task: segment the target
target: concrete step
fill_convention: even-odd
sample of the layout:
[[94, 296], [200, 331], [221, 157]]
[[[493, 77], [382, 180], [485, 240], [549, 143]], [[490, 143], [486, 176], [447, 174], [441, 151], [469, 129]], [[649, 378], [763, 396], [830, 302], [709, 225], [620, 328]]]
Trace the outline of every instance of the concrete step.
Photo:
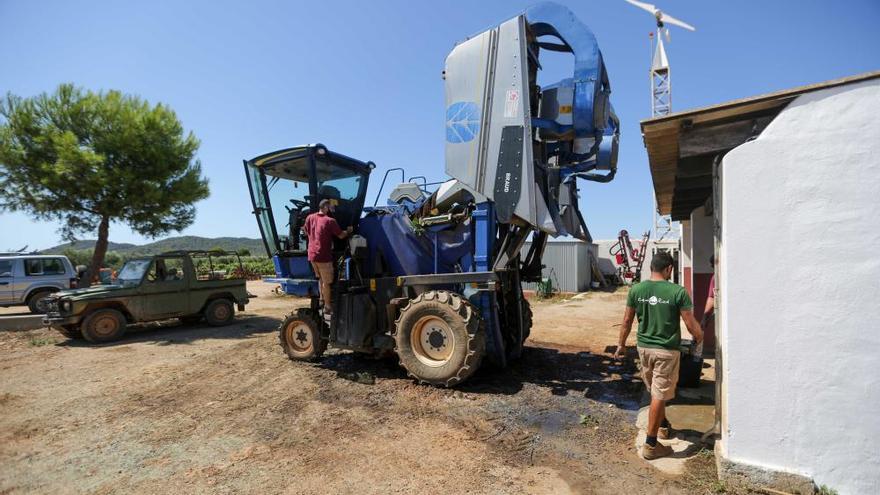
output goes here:
[[35, 315], [26, 315], [0, 316], [0, 331], [6, 331], [29, 330], [36, 329], [44, 327], [42, 320], [45, 315], [39, 314]]

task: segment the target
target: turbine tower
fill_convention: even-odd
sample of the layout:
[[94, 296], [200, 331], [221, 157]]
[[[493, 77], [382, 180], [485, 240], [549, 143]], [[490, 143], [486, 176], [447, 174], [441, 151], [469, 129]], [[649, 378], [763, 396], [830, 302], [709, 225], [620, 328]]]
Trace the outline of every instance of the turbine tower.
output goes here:
[[[669, 31], [665, 24], [675, 25], [691, 31], [696, 31], [695, 27], [671, 16], [663, 12], [655, 5], [635, 0], [626, 0], [627, 2], [652, 14], [656, 21], [656, 44], [654, 33], [650, 34], [652, 58], [650, 72], [651, 94], [651, 107], [652, 117], [658, 117], [670, 114], [672, 110], [671, 101], [671, 71], [663, 40], [663, 35], [669, 40]], [[653, 228], [656, 234], [654, 238], [658, 241], [662, 240], [673, 231], [674, 226], [670, 215], [659, 215], [655, 196], [653, 202]]]
[[653, 117], [668, 115], [671, 111], [671, 71], [663, 40], [664, 34], [669, 42], [669, 32], [665, 24], [675, 25], [695, 32], [694, 27], [663, 12], [654, 5], [634, 0], [625, 0], [629, 3], [650, 13], [655, 17], [657, 29], [655, 44], [653, 32], [651, 36], [652, 61], [650, 71], [651, 93], [651, 108]]
[[651, 105], [652, 117], [668, 115], [671, 111], [671, 74], [668, 60], [662, 38], [658, 30], [656, 44], [654, 44], [654, 37], [652, 32], [650, 37], [652, 45], [653, 57], [650, 72], [651, 88]]

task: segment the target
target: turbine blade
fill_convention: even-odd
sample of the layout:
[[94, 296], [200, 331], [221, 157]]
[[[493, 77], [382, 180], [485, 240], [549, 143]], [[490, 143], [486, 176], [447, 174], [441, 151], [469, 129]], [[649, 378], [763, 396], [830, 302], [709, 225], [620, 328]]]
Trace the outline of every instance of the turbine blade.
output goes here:
[[652, 14], [655, 14], [656, 10], [655, 6], [651, 4], [634, 0], [624, 0], [632, 5], [633, 5], [649, 12]]
[[691, 25], [673, 17], [669, 15], [664, 12], [661, 17], [661, 21], [666, 24], [671, 24], [687, 29], [691, 31], [695, 31], [697, 29]]

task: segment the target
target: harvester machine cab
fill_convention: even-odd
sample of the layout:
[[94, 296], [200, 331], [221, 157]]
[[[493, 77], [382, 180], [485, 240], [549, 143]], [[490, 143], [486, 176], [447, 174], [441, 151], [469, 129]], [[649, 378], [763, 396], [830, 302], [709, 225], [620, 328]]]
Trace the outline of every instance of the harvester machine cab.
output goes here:
[[267, 253], [273, 259], [277, 277], [266, 280], [278, 283], [286, 293], [294, 295], [317, 295], [317, 284], [306, 254], [308, 241], [302, 229], [306, 217], [317, 210], [321, 200], [329, 199], [335, 208], [334, 217], [342, 228], [357, 227], [363, 207], [370, 173], [375, 166], [372, 162], [363, 162], [329, 150], [321, 144], [317, 144], [286, 149], [262, 155], [243, 162], [254, 210]]

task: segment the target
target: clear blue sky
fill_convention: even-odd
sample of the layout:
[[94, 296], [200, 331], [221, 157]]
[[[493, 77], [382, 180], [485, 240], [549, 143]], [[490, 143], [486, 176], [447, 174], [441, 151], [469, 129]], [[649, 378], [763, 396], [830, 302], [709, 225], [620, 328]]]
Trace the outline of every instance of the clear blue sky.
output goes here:
[[[240, 160], [292, 145], [315, 142], [360, 159], [376, 161], [379, 173], [395, 165], [437, 181], [444, 178], [444, 94], [440, 75], [446, 55], [455, 43], [517, 14], [532, 1], [343, 1], [283, 2], [157, 1], [145, 2], [0, 0], [0, 91], [29, 97], [68, 81], [92, 89], [116, 89], [170, 105], [203, 142], [198, 154], [211, 186], [211, 198], [199, 203], [197, 219], [184, 235], [258, 237]], [[681, 110], [815, 82], [880, 69], [879, 31], [880, 1], [766, 1], [664, 0], [660, 7], [697, 27], [695, 34], [674, 28], [668, 49], [673, 71], [673, 109]], [[622, 227], [638, 233], [651, 227], [651, 184], [638, 122], [649, 116], [648, 35], [654, 25], [650, 15], [619, 0], [562, 1], [596, 33], [610, 73], [614, 104], [623, 124], [618, 177], [610, 184], [583, 183], [581, 207], [595, 238], [611, 238]], [[0, 250], [19, 247], [44, 248], [60, 242], [56, 224], [32, 222], [25, 214], [0, 214]], [[144, 242], [123, 225], [112, 225], [110, 238], [118, 242]], [[374, 175], [369, 197], [371, 202], [381, 178]]]

